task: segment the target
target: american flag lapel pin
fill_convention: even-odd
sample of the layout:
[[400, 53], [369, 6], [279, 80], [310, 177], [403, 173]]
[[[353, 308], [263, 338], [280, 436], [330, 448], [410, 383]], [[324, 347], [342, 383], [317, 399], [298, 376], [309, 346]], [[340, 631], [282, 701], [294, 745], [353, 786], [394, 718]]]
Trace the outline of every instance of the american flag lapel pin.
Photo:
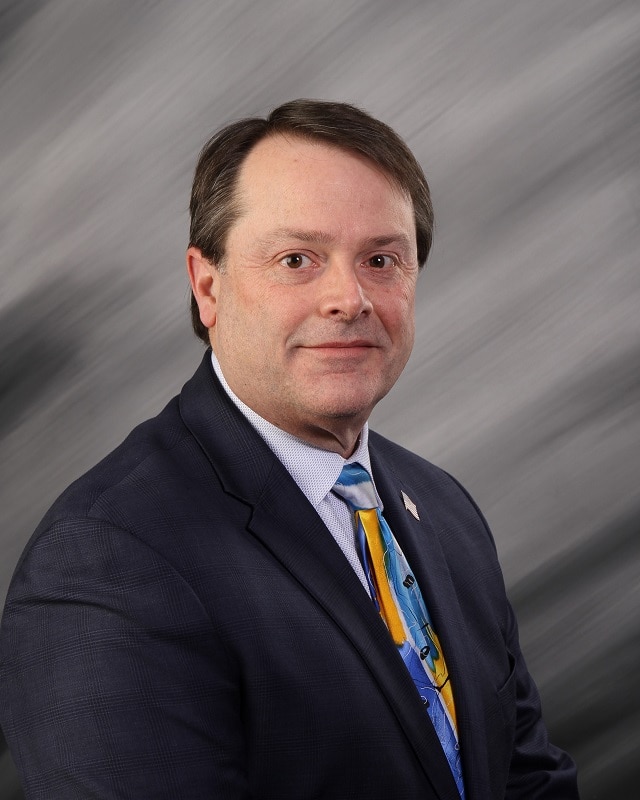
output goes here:
[[418, 512], [416, 505], [407, 494], [403, 491], [401, 491], [401, 494], [405, 508], [416, 520], [420, 520]]

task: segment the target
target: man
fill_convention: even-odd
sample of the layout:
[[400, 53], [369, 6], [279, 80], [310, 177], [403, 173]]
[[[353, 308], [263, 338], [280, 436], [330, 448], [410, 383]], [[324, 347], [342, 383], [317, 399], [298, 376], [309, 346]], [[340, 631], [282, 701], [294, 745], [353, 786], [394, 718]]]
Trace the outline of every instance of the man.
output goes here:
[[190, 798], [325, 798], [522, 799], [578, 797], [571, 758], [548, 743], [536, 689], [524, 664], [490, 533], [472, 500], [452, 477], [367, 429], [367, 417], [400, 375], [414, 343], [414, 286], [430, 249], [433, 221], [428, 186], [414, 157], [391, 129], [349, 105], [297, 100], [275, 110], [266, 120], [245, 120], [226, 127], [203, 149], [194, 180], [188, 262], [195, 332], [210, 346], [197, 373], [158, 417], [139, 426], [117, 450], [68, 489], [45, 517], [21, 559], [8, 598], [2, 632], [2, 723], [29, 798]]

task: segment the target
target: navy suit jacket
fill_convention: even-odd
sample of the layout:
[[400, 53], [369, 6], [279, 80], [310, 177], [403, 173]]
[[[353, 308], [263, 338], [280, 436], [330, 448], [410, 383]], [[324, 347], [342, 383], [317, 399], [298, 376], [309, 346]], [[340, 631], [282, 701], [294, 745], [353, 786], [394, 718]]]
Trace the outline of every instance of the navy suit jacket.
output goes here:
[[[47, 514], [21, 557], [8, 596], [0, 640], [1, 668], [0, 719], [29, 799], [46, 800], [150, 798], [297, 800], [331, 798], [458, 800], [449, 768], [421, 700], [384, 625], [341, 550], [293, 479], [219, 386], [207, 353], [197, 373], [159, 416], [137, 427], [121, 446], [66, 491]], [[468, 800], [503, 798], [577, 798], [572, 759], [549, 743], [540, 715], [539, 699], [520, 652], [515, 620], [506, 595], [492, 537], [474, 502], [453, 478], [410, 452], [372, 433], [369, 439], [372, 467], [387, 519], [418, 580], [446, 654], [455, 697]], [[404, 508], [401, 490], [418, 504], [419, 521]]]

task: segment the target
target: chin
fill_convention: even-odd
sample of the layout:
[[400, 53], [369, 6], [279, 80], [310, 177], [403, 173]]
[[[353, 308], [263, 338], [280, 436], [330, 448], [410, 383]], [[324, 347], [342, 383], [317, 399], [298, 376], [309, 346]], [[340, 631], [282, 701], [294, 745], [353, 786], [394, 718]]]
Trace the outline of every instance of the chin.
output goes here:
[[330, 419], [352, 419], [363, 418], [363, 423], [369, 416], [379, 398], [365, 397], [351, 397], [330, 397], [326, 402], [317, 404], [315, 409], [318, 416]]

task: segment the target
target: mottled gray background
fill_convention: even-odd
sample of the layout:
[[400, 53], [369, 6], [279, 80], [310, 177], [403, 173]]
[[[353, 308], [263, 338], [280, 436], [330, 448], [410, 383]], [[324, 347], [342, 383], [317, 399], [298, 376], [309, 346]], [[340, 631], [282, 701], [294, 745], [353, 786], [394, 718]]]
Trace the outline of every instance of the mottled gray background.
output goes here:
[[[403, 379], [375, 414], [375, 427], [457, 474], [475, 496], [493, 527], [531, 669], [540, 685], [553, 738], [572, 752], [579, 763], [584, 798], [631, 799], [639, 797], [640, 513], [640, 313], [640, 6], [636, 0], [447, 0], [299, 0], [206, 2], [202, 0], [0, 0], [0, 438], [0, 603], [20, 551], [47, 506], [67, 483], [119, 442], [134, 423], [158, 411], [196, 367], [201, 349], [189, 332], [183, 254], [186, 243], [188, 191], [197, 151], [215, 128], [236, 117], [265, 112], [285, 99], [306, 96], [354, 101], [397, 128], [418, 155], [432, 183], [438, 220], [435, 251], [419, 286], [417, 347]], [[0, 796], [5, 800], [21, 796], [6, 751], [0, 761]]]

